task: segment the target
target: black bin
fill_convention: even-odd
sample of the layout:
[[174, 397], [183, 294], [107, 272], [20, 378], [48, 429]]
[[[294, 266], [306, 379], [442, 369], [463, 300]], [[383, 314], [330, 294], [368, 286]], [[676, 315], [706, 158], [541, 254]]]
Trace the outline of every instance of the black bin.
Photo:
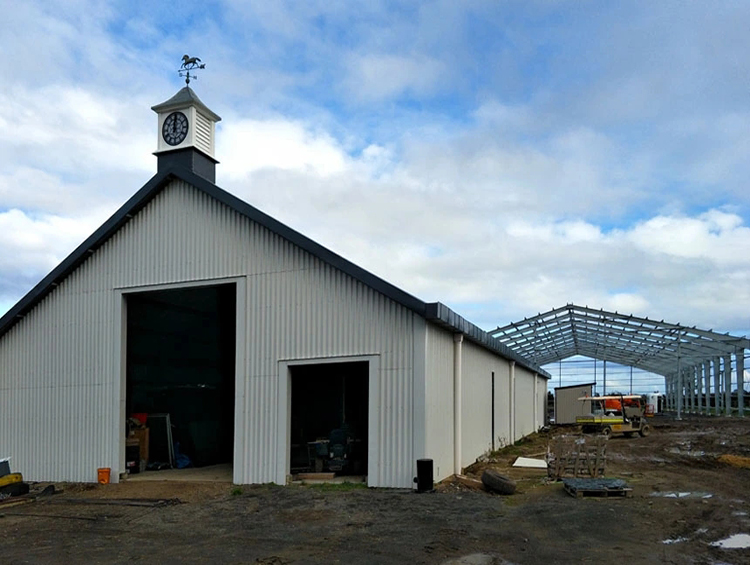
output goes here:
[[417, 485], [417, 493], [431, 492], [434, 488], [433, 477], [433, 459], [417, 459], [417, 476], [414, 480]]

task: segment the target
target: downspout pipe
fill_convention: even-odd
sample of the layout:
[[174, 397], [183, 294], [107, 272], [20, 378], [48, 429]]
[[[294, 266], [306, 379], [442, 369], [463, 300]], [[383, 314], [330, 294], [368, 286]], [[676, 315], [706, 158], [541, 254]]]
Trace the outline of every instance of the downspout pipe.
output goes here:
[[463, 334], [454, 334], [454, 365], [453, 369], [454, 383], [454, 431], [454, 474], [459, 475], [462, 471], [461, 464], [462, 452], [461, 448], [462, 420], [462, 353]]
[[516, 406], [515, 399], [515, 361], [511, 360], [510, 363], [509, 392], [509, 427], [510, 441], [509, 445], [513, 445], [515, 441], [515, 410]]

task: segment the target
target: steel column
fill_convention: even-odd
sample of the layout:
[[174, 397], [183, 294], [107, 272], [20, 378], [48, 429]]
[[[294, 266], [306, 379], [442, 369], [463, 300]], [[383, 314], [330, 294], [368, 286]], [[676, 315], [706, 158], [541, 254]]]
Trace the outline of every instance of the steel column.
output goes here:
[[720, 408], [720, 398], [721, 398], [719, 386], [720, 378], [720, 358], [716, 357], [711, 362], [713, 368], [714, 390], [713, 398], [714, 402], [714, 407], [713, 414], [718, 416]]
[[681, 336], [678, 336], [677, 357], [677, 417], [676, 415], [677, 420], [681, 420], [682, 388], [682, 379], [681, 356]]
[[723, 374], [724, 378], [725, 414], [729, 417], [731, 414], [732, 409], [731, 396], [731, 380], [732, 382], [731, 373], [731, 355], [726, 355], [724, 358], [724, 365]]
[[664, 379], [664, 388], [667, 392], [667, 403], [666, 410], [671, 411], [674, 405], [672, 402], [672, 383], [674, 379], [673, 375], [666, 376], [665, 374]]
[[710, 414], [711, 383], [711, 364], [708, 360], [703, 362], [704, 384], [705, 382], [704, 398], [704, 407], [703, 414]]
[[736, 362], [737, 381], [738, 399], [738, 415], [743, 418], [744, 414], [744, 349], [740, 348], [735, 354]]
[[695, 384], [698, 379], [698, 375], [695, 369], [697, 368], [693, 365], [690, 369], [690, 412], [691, 414], [695, 413]]

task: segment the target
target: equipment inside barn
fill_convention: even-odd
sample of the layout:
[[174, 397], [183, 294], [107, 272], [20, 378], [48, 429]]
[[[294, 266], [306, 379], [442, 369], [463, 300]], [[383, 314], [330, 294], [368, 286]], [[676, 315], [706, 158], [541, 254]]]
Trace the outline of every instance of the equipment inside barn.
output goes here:
[[292, 474], [305, 473], [334, 473], [338, 475], [362, 475], [367, 473], [368, 398], [368, 362], [363, 362], [300, 365], [293, 367], [291, 372], [292, 394], [290, 453]]

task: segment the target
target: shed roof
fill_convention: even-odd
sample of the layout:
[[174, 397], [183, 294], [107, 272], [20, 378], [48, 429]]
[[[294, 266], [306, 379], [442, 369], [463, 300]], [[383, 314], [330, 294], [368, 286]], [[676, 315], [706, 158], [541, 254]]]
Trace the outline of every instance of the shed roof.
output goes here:
[[497, 354], [515, 361], [520, 365], [547, 378], [549, 374], [540, 367], [499, 342], [478, 327], [464, 319], [442, 303], [426, 303], [326, 248], [217, 186], [213, 183], [183, 167], [173, 166], [157, 173], [99, 228], [32, 289], [0, 319], [0, 338], [28, 313], [71, 273], [99, 248], [173, 180], [181, 180], [212, 197], [244, 216], [377, 291], [431, 322], [455, 332], [462, 332], [467, 339]]
[[591, 387], [596, 386], [596, 382], [588, 382], [590, 383], [585, 383], [575, 384], [563, 386], [554, 387], [554, 390], [560, 390], [576, 388], [581, 387], [585, 387], [589, 386]]
[[607, 360], [666, 376], [677, 372], [678, 358], [682, 367], [694, 366], [723, 356], [740, 353], [750, 347], [750, 339], [684, 325], [634, 316], [569, 304], [560, 308], [498, 328], [488, 333], [524, 357], [539, 365], [543, 365], [577, 355], [581, 355], [600, 360]]

